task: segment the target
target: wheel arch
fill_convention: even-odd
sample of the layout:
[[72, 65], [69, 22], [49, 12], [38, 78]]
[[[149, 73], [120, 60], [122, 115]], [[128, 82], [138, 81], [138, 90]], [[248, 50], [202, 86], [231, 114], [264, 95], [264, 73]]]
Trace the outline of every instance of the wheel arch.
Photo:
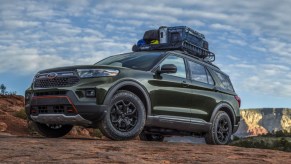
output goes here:
[[230, 117], [232, 123], [232, 127], [233, 129], [236, 122], [236, 118], [233, 108], [231, 107], [232, 106], [224, 102], [223, 102], [219, 104], [218, 104], [213, 111], [211, 116], [210, 121], [212, 123], [214, 119], [216, 114], [220, 111], [223, 111], [227, 113]]
[[129, 80], [123, 80], [111, 87], [107, 93], [103, 103], [105, 105], [109, 105], [111, 99], [116, 92], [120, 90], [126, 90], [131, 92], [135, 94], [140, 98], [144, 105], [146, 110], [146, 114], [147, 116], [151, 115], [151, 103], [149, 95], [146, 89], [142, 84], [135, 80], [131, 79]]

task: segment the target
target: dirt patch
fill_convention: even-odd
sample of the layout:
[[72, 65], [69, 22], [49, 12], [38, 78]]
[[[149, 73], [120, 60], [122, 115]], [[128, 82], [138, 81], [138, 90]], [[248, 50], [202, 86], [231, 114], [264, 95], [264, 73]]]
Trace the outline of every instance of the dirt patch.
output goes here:
[[2, 110], [8, 112], [12, 112], [20, 110], [22, 108], [24, 108], [24, 98], [23, 96], [15, 95], [0, 95], [0, 110]]
[[15, 137], [10, 136], [0, 136], [0, 143], [1, 147], [0, 152], [0, 162], [20, 162], [29, 163], [33, 162], [40, 163], [45, 163], [49, 162], [58, 163], [201, 163], [205, 162], [208, 163], [291, 163], [291, 153], [282, 152], [280, 151], [256, 149], [250, 148], [243, 148], [231, 146], [223, 146], [201, 145], [178, 143], [152, 142], [144, 142], [136, 140], [130, 141], [115, 141], [95, 139], [75, 138], [48, 139], [44, 138]]
[[0, 115], [0, 119], [2, 123], [3, 122], [7, 124], [7, 128], [5, 132], [15, 135], [18, 135], [25, 136], [29, 135], [28, 127], [27, 125], [27, 121], [22, 119], [20, 119], [11, 115]]

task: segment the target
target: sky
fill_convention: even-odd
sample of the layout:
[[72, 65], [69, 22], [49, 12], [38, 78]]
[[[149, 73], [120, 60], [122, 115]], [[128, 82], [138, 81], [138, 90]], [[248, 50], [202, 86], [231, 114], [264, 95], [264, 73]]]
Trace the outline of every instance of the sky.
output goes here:
[[151, 29], [156, 29], [161, 26], [172, 26], [185, 25], [204, 34], [209, 44], [209, 48], [217, 55], [214, 63], [230, 76], [235, 89], [242, 100], [242, 108], [281, 107], [291, 107], [291, 19], [290, 0], [259, 0], [255, 1], [251, 0], [238, 1], [228, 0], [209, 0], [205, 1], [197, 0], [164, 0], [154, 1], [142, 0], [138, 1], [134, 0], [48, 0], [0, 0], [0, 84], [6, 84], [8, 91], [15, 91], [19, 94], [24, 94], [25, 89], [30, 85], [34, 75], [40, 70], [53, 67], [86, 64], [93, 64], [108, 56], [132, 51], [131, 50], [132, 45], [142, 38], [144, 31]]

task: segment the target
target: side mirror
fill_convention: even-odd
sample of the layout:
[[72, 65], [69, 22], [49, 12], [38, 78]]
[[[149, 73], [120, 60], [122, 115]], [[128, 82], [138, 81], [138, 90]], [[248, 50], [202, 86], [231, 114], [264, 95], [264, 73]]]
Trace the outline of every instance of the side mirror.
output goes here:
[[162, 67], [160, 69], [160, 71], [159, 69], [157, 73], [161, 74], [164, 73], [176, 73], [177, 71], [177, 67], [173, 64], [166, 64], [162, 65]]

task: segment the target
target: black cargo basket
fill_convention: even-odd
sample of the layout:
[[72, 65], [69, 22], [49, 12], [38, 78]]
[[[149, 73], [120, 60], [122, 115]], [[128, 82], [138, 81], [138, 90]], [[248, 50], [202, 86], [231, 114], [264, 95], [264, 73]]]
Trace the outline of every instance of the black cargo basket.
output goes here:
[[[138, 45], [134, 45], [132, 49], [134, 51], [144, 51], [163, 50], [177, 50], [186, 51], [187, 55], [196, 57], [204, 59], [206, 61], [211, 62], [215, 61], [215, 54], [209, 51], [208, 47], [208, 43], [205, 39], [205, 36], [202, 34], [185, 26], [167, 27], [161, 26], [158, 31], [162, 29], [160, 28], [166, 28], [166, 34], [167, 36], [166, 43], [155, 44], [151, 44], [147, 41], [146, 40], [146, 44], [137, 46]], [[155, 30], [150, 30], [153, 31]]]
[[147, 45], [138, 46], [136, 45], [133, 46], [132, 50], [136, 52], [141, 51], [146, 51], [163, 50], [179, 50], [188, 52], [188, 55], [191, 56], [201, 58], [205, 60], [206, 61], [212, 62], [215, 61], [215, 54], [206, 49], [199, 47], [186, 41], [181, 41], [183, 42], [179, 42], [172, 44], [167, 43], [163, 44]]

